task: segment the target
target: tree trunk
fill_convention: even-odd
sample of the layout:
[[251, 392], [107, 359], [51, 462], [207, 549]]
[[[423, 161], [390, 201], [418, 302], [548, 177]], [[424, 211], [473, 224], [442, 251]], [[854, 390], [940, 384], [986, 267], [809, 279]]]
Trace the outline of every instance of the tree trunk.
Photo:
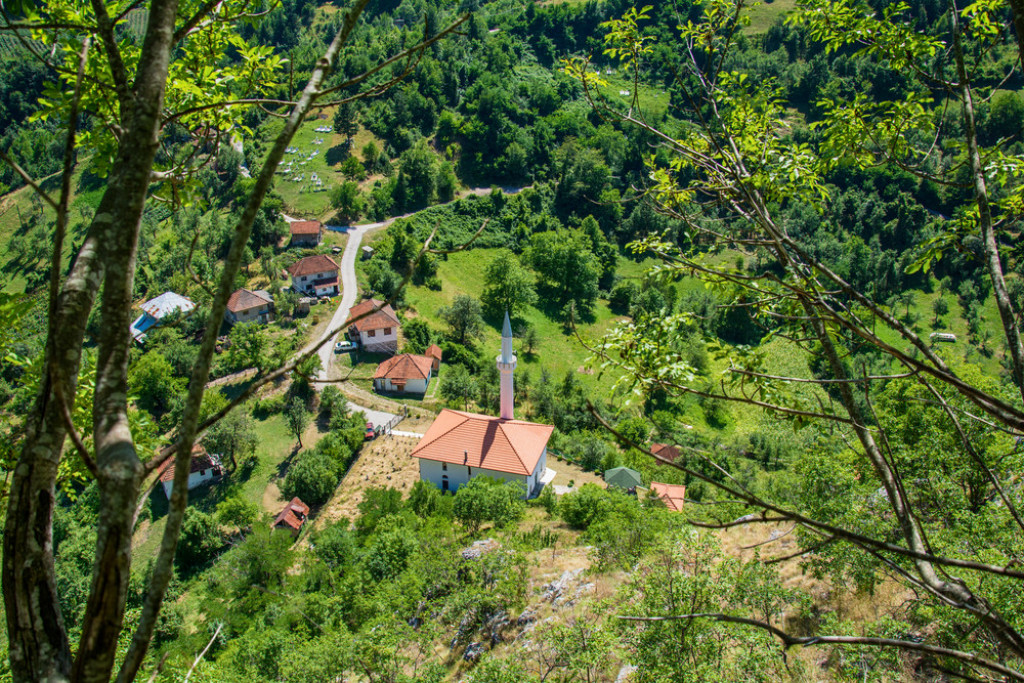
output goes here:
[[64, 410], [57, 396], [66, 397], [68, 414], [72, 410], [80, 365], [85, 326], [102, 275], [102, 261], [96, 252], [100, 227], [95, 219], [64, 285], [49, 325], [45, 354], [47, 371], [42, 378], [38, 395], [26, 422], [26, 436], [13, 474], [4, 531], [2, 581], [12, 676], [15, 681], [65, 681], [70, 673], [71, 657], [56, 590], [52, 541], [52, 518], [56, 500], [56, 480], [66, 434]]
[[158, 142], [178, 0], [154, 0], [150, 9], [146, 36], [131, 97], [131, 109], [111, 180], [97, 215], [110, 215], [109, 238], [103, 241], [105, 272], [101, 313], [103, 332], [99, 340], [99, 356], [93, 412], [94, 434], [101, 501], [95, 565], [78, 648], [72, 671], [74, 681], [109, 681], [123, 624], [131, 563], [131, 544], [135, 509], [144, 473], [128, 424], [127, 370], [131, 341], [129, 327], [139, 231]]

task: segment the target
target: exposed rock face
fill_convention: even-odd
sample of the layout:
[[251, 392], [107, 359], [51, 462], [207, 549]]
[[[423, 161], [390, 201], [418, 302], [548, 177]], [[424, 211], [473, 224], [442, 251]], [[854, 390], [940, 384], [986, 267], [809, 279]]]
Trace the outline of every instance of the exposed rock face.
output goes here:
[[498, 544], [494, 539], [488, 538], [476, 541], [466, 548], [461, 551], [462, 558], [465, 560], [474, 560], [479, 558], [480, 556], [497, 548]]
[[468, 645], [463, 655], [463, 660], [470, 662], [476, 662], [485, 651], [484, 647], [480, 642], [475, 642]]

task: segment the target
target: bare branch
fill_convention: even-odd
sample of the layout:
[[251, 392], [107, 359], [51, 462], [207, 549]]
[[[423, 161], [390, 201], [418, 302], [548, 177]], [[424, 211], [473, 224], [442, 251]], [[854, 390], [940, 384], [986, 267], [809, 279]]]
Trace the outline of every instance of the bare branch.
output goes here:
[[696, 614], [642, 617], [634, 616], [620, 616], [616, 618], [626, 621], [640, 622], [688, 621], [698, 619], [709, 619], [720, 622], [752, 626], [769, 632], [780, 640], [786, 649], [795, 645], [804, 647], [833, 644], [881, 646], [921, 652], [959, 660], [1000, 674], [1016, 681], [1024, 681], [1024, 675], [997, 662], [970, 653], [917, 642], [894, 639], [856, 636], [818, 636], [802, 637], [794, 636], [764, 621], [715, 613], [694, 613]]

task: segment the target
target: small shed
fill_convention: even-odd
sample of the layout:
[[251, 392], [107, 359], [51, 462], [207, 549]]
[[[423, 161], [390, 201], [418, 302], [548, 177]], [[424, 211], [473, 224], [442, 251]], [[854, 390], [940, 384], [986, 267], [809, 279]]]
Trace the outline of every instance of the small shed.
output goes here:
[[287, 505], [277, 516], [271, 526], [275, 529], [281, 529], [289, 531], [293, 536], [297, 536], [308, 516], [310, 508], [297, 497], [294, 497]]
[[616, 487], [627, 491], [644, 485], [641, 474], [635, 470], [624, 467], [617, 467], [606, 471], [604, 474], [604, 479], [607, 485]]
[[367, 246], [361, 246], [361, 259], [367, 260], [373, 257], [374, 251], [373, 247]]
[[435, 374], [439, 369], [440, 364], [442, 360], [442, 350], [437, 344], [433, 344], [427, 348], [424, 355], [432, 359], [432, 370]]

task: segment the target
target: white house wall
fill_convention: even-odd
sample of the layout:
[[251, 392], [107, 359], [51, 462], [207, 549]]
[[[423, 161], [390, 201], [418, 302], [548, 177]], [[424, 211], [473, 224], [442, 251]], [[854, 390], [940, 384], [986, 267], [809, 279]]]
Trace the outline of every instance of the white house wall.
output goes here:
[[[212, 469], [207, 469], [203, 475], [198, 472], [194, 472], [189, 475], [187, 487], [190, 490], [214, 478], [214, 473]], [[173, 480], [161, 483], [169, 500], [173, 487]]]
[[410, 379], [406, 381], [403, 389], [399, 389], [394, 386], [389, 378], [374, 380], [375, 389], [379, 391], [390, 392], [414, 394], [422, 394], [426, 392], [428, 385], [429, 379]]
[[[338, 278], [338, 271], [331, 270], [310, 275], [300, 276], [292, 276], [292, 288], [301, 293], [309, 292], [313, 287], [313, 282], [319, 280], [330, 278]], [[321, 289], [333, 289], [337, 285], [331, 285], [328, 287], [321, 287]]]
[[444, 463], [421, 458], [419, 462], [421, 480], [430, 481], [443, 491], [443, 477], [447, 475], [449, 484], [448, 491], [455, 492], [461, 486], [465, 485], [471, 477], [480, 476], [487, 476], [504, 481], [515, 481], [524, 486], [527, 493], [526, 498], [532, 498], [539, 494], [538, 483], [546, 468], [546, 447], [534, 470], [529, 476], [514, 474], [482, 468], [470, 467], [448, 463], [445, 471]]
[[398, 325], [396, 322], [395, 326], [390, 328], [390, 334], [384, 334], [384, 328], [373, 330], [374, 336], [369, 336], [369, 330], [360, 331], [360, 342], [364, 349], [368, 351], [375, 351], [379, 348], [384, 351], [397, 349], [398, 331]]

